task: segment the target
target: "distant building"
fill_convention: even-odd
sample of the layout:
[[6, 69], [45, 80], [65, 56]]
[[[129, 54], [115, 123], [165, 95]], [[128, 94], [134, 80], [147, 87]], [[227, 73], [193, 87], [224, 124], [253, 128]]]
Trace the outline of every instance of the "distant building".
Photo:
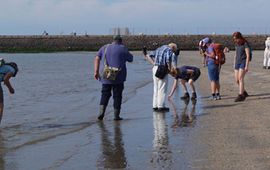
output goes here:
[[118, 28], [112, 28], [110, 33], [113, 35], [131, 35], [129, 28], [125, 27], [126, 28], [122, 28], [116, 27]]
[[42, 34], [43, 35], [47, 36], [48, 34], [45, 29]]

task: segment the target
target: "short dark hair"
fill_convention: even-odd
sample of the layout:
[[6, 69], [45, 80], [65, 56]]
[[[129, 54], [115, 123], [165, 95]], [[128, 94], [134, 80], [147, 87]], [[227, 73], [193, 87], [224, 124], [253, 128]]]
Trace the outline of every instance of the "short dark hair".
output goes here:
[[115, 35], [113, 38], [114, 41], [118, 42], [122, 42], [122, 36], [120, 35]]

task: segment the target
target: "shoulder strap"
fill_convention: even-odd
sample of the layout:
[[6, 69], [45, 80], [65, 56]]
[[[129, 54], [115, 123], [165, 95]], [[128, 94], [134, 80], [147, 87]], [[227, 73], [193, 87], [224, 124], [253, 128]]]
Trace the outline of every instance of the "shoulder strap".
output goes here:
[[110, 44], [107, 44], [105, 48], [103, 56], [104, 58], [104, 65], [108, 65], [108, 63], [106, 57], [107, 49], [109, 45], [110, 47]]

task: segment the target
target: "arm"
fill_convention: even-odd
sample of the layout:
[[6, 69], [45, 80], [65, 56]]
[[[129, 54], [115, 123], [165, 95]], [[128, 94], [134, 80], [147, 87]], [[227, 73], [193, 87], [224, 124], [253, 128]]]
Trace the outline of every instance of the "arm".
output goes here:
[[145, 57], [145, 59], [152, 65], [154, 65], [154, 61], [152, 57], [149, 57], [151, 56], [147, 54], [143, 56]]
[[246, 62], [245, 71], [248, 72], [249, 65], [250, 57], [250, 49], [249, 48], [245, 48], [245, 52], [247, 57], [246, 60]]
[[214, 48], [211, 46], [209, 46], [205, 52], [204, 54], [209, 57], [211, 58], [215, 58]]
[[127, 53], [127, 61], [129, 62], [133, 62], [133, 55], [128, 51], [127, 50], [128, 55]]
[[230, 51], [228, 47], [224, 47], [223, 53], [224, 52], [225, 53], [229, 53]]
[[4, 83], [7, 87], [8, 88], [10, 93], [13, 94], [14, 94], [15, 91], [14, 90], [9, 80], [13, 75], [14, 74], [10, 72], [8, 73], [4, 76]]
[[94, 77], [97, 81], [98, 80], [100, 79], [99, 70], [100, 62], [100, 58], [97, 56], [96, 55], [94, 62]]
[[174, 79], [174, 82], [170, 92], [168, 96], [168, 100], [171, 100], [171, 98], [175, 91], [177, 87], [177, 85], [178, 79]]
[[204, 54], [209, 57], [211, 58], [215, 58], [215, 56], [214, 52], [212, 52], [208, 53], [207, 50]]

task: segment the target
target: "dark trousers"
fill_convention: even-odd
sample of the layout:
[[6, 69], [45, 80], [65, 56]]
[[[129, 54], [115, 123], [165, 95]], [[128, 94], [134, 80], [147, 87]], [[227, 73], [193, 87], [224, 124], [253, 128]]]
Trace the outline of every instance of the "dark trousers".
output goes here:
[[112, 96], [111, 92], [113, 92], [113, 97], [114, 101], [113, 103], [114, 109], [119, 109], [120, 111], [121, 107], [122, 97], [122, 93], [124, 89], [124, 83], [120, 84], [102, 84], [101, 96], [100, 105], [102, 105], [107, 106], [110, 98]]

